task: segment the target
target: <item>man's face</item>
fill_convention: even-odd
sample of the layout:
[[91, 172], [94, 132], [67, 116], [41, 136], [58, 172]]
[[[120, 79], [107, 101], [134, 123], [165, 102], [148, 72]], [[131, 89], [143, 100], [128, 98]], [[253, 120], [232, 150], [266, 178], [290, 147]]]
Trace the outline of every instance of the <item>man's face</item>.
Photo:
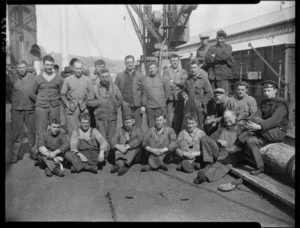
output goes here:
[[54, 63], [55, 62], [49, 61], [46, 60], [44, 64], [44, 68], [46, 73], [49, 74], [49, 75], [53, 73]]
[[129, 120], [125, 120], [123, 123], [124, 127], [126, 131], [131, 131], [135, 122], [135, 120], [133, 119], [127, 119]]
[[85, 119], [82, 119], [81, 122], [81, 127], [83, 131], [87, 131], [89, 129], [90, 125], [90, 121]]
[[237, 88], [237, 95], [239, 98], [243, 98], [246, 94], [247, 93], [247, 89], [246, 86], [242, 85], [239, 85]]
[[208, 38], [204, 37], [206, 38], [201, 38], [201, 42], [204, 46], [205, 45], [208, 43]]
[[222, 36], [217, 36], [217, 42], [220, 43], [225, 41], [225, 38]]
[[59, 133], [60, 129], [60, 124], [58, 124], [52, 123], [50, 126], [50, 131], [53, 136], [55, 136]]
[[194, 120], [192, 120], [188, 119], [187, 122], [187, 129], [189, 133], [192, 133], [196, 127], [197, 126], [197, 122]]
[[134, 63], [135, 63], [133, 59], [131, 58], [127, 58], [125, 61], [125, 63], [127, 70], [128, 70], [130, 71], [134, 69]]
[[214, 94], [214, 99], [217, 104], [223, 103], [222, 102], [223, 98], [225, 94], [220, 93], [216, 92]]
[[81, 76], [83, 73], [83, 67], [82, 63], [78, 62], [75, 62], [74, 65], [74, 72], [76, 77], [81, 77]]
[[101, 72], [105, 69], [105, 65], [103, 64], [99, 65], [96, 65], [96, 69], [95, 67], [97, 73], [103, 73]]
[[17, 71], [20, 76], [24, 76], [26, 74], [27, 70], [27, 68], [25, 63], [21, 63], [23, 64], [19, 64], [17, 68]]
[[276, 96], [277, 89], [276, 89], [272, 87], [273, 88], [263, 88], [264, 96], [269, 99], [277, 97]]
[[199, 70], [199, 66], [196, 64], [192, 64], [190, 67], [190, 72], [191, 70], [192, 75], [196, 75], [197, 74]]
[[154, 65], [150, 65], [148, 69], [149, 74], [153, 76], [157, 73], [157, 69], [156, 65], [152, 64]]
[[160, 129], [165, 125], [166, 121], [167, 120], [163, 117], [165, 116], [158, 116], [160, 117], [156, 118], [155, 123], [156, 121], [156, 126], [159, 130]]
[[171, 58], [170, 62], [173, 69], [177, 69], [179, 64], [179, 58], [175, 57]]
[[230, 112], [225, 112], [223, 117], [224, 119], [225, 126], [231, 126], [236, 123], [236, 117]]
[[100, 80], [103, 85], [108, 85], [109, 84], [110, 74], [108, 73], [104, 73], [100, 76]]

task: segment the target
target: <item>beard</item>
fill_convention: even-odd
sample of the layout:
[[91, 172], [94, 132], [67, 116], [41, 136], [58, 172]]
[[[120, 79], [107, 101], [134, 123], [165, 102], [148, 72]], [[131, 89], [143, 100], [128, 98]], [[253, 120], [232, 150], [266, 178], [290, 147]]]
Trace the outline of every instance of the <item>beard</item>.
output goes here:
[[110, 83], [109, 81], [100, 81], [100, 85], [107, 88], [109, 87]]

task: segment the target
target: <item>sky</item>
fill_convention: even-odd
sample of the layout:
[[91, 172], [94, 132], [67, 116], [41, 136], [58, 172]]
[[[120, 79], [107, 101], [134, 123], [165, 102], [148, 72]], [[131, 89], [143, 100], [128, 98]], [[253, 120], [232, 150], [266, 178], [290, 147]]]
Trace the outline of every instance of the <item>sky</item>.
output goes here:
[[[142, 49], [125, 6], [125, 5], [100, 5], [67, 5], [68, 50], [70, 54], [85, 56], [92, 56], [105, 57], [114, 60], [123, 60], [125, 56], [130, 54], [139, 59], [142, 53]], [[204, 4], [199, 4], [197, 9], [193, 11], [190, 17], [190, 37], [196, 36], [201, 32], [220, 28], [272, 12], [280, 10], [280, 7], [285, 8], [295, 5], [295, 1], [284, 1], [284, 4], [280, 1], [263, 1], [257, 4], [216, 4], [212, 5]], [[43, 46], [47, 53], [54, 52], [59, 53], [61, 49], [60, 33], [61, 17], [60, 12], [64, 5], [36, 5], [37, 17], [37, 34], [38, 44]], [[153, 10], [161, 10], [163, 5], [153, 5]], [[132, 10], [133, 14], [137, 20], [136, 13]], [[99, 48], [97, 48], [95, 42], [97, 42]]]

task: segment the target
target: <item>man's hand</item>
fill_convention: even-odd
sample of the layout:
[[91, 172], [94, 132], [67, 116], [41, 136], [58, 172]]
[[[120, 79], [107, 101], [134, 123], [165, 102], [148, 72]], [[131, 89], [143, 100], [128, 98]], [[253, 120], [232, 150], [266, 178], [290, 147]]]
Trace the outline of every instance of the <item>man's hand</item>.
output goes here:
[[98, 157], [98, 161], [101, 162], [103, 162], [105, 158], [104, 157], [104, 150], [100, 150]]
[[56, 155], [55, 151], [51, 152], [52, 151], [49, 151], [49, 155], [48, 155], [47, 159], [52, 160], [54, 160], [52, 159], [56, 157]]
[[68, 102], [64, 105], [66, 105], [69, 110], [69, 102]]
[[211, 54], [211, 57], [214, 58], [215, 58], [216, 54]]
[[77, 156], [79, 156], [82, 162], [87, 162], [87, 157], [81, 153], [77, 153]]
[[205, 125], [210, 125], [216, 122], [216, 120], [214, 118], [210, 118], [205, 120]]
[[140, 113], [143, 114], [146, 112], [146, 108], [143, 106], [142, 105]]
[[262, 129], [261, 125], [255, 123], [251, 121], [248, 121], [246, 125], [246, 129], [249, 131], [254, 131], [261, 130]]
[[193, 153], [188, 152], [184, 152], [184, 157], [191, 160], [195, 158], [193, 157], [195, 157]]
[[189, 101], [187, 100], [189, 99], [187, 94], [184, 94], [183, 97], [185, 101]]
[[223, 140], [218, 140], [218, 143], [223, 147], [227, 147], [228, 145], [227, 141]]

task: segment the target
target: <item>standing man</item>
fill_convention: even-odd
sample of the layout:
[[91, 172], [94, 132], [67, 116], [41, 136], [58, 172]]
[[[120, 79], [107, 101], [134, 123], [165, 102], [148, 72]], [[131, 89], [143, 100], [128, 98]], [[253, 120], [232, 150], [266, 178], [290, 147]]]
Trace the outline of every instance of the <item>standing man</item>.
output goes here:
[[199, 34], [199, 37], [201, 42], [200, 46], [197, 50], [196, 54], [196, 58], [197, 58], [201, 61], [203, 61], [203, 65], [201, 67], [203, 70], [208, 71], [208, 67], [206, 63], [205, 62], [205, 56], [208, 50], [211, 46], [209, 43], [209, 38], [210, 36], [204, 33], [205, 34]]
[[141, 100], [142, 90], [142, 83], [144, 76], [140, 73], [134, 70], [135, 63], [134, 58], [131, 54], [125, 57], [125, 63], [126, 67], [125, 71], [121, 72], [116, 76], [115, 85], [117, 85], [122, 95], [123, 99], [122, 109], [122, 113], [133, 113], [135, 120], [135, 125], [141, 128], [142, 126]]
[[111, 172], [112, 173], [118, 172], [118, 176], [125, 174], [133, 163], [133, 162], [137, 162], [137, 158], [141, 158], [141, 146], [143, 139], [143, 132], [141, 128], [135, 125], [135, 120], [133, 115], [129, 113], [129, 114], [124, 113], [123, 116], [123, 126], [117, 130], [111, 141], [112, 150], [113, 148], [115, 155], [115, 163], [117, 164], [112, 167]]
[[199, 160], [201, 154], [200, 147], [200, 139], [205, 135], [204, 131], [200, 130], [197, 126], [198, 125], [197, 121], [197, 117], [194, 113], [189, 113], [186, 115], [187, 129], [182, 130], [178, 136], [178, 141], [177, 139], [178, 147], [176, 153], [177, 155], [180, 159], [181, 160], [177, 168], [178, 171], [183, 171], [189, 173], [193, 173], [194, 169], [198, 170], [200, 169], [200, 165]]
[[247, 94], [248, 90], [248, 83], [243, 81], [239, 81], [236, 85], [237, 89], [237, 94], [236, 94], [228, 100], [227, 105], [227, 109], [230, 110], [234, 111], [237, 115], [237, 121], [239, 121], [245, 118], [247, 118], [253, 115], [257, 110], [257, 103], [255, 99], [251, 96]]
[[63, 102], [68, 109], [67, 121], [68, 127], [68, 132], [71, 137], [73, 131], [77, 129], [80, 125], [78, 117], [80, 113], [87, 112], [86, 103], [86, 99], [94, 99], [94, 94], [93, 85], [91, 79], [87, 76], [83, 74], [83, 62], [77, 59], [74, 63], [74, 74], [65, 79], [61, 91], [61, 97]]
[[30, 98], [36, 101], [35, 115], [35, 119], [36, 131], [38, 137], [42, 135], [43, 133], [47, 131], [47, 127], [51, 122], [53, 118], [60, 119], [60, 91], [63, 83], [63, 79], [53, 71], [54, 62], [54, 58], [50, 55], [46, 55], [43, 59], [43, 63], [44, 65], [45, 71], [35, 77], [31, 89]]
[[277, 96], [278, 86], [274, 81], [267, 80], [262, 83], [262, 85], [265, 98], [261, 101], [260, 107], [257, 111], [252, 117], [248, 118], [248, 121], [245, 126], [246, 130], [238, 137], [239, 141], [235, 144], [240, 147], [245, 145], [247, 150], [250, 151], [254, 158], [256, 168], [250, 171], [250, 174], [255, 175], [264, 172], [264, 163], [262, 157], [260, 153], [260, 148], [268, 143], [282, 142], [284, 139], [286, 134], [289, 121], [288, 117], [289, 115], [289, 109], [287, 101], [283, 98]]
[[228, 94], [228, 79], [232, 79], [232, 74], [231, 67], [233, 67], [235, 63], [235, 59], [232, 55], [232, 49], [231, 45], [225, 43], [225, 39], [227, 38], [227, 33], [223, 30], [221, 30], [217, 32], [217, 44], [210, 47], [207, 52], [205, 57], [205, 61], [208, 67], [208, 69], [209, 79], [211, 83], [213, 88], [222, 88], [224, 89], [226, 94]]
[[35, 139], [36, 137], [35, 132], [35, 105], [33, 101], [29, 97], [30, 91], [30, 87], [32, 86], [35, 76], [27, 72], [27, 64], [25, 61], [21, 61], [17, 66], [17, 74], [12, 76], [8, 77], [9, 83], [12, 89], [11, 100], [11, 118], [12, 140], [12, 150], [11, 163], [16, 163], [21, 157], [19, 153], [21, 144], [21, 137], [23, 129], [24, 122], [27, 129], [28, 142], [30, 149], [30, 157], [35, 160], [36, 154]]
[[[207, 73], [203, 70], [199, 68], [199, 61], [195, 59], [191, 61], [190, 67], [191, 73], [187, 79], [184, 86], [183, 91], [184, 91], [183, 96], [186, 102], [184, 109], [184, 115], [191, 112], [195, 113], [197, 116], [198, 127], [203, 131], [203, 123], [205, 116], [206, 109], [206, 105], [213, 96], [212, 86], [207, 78]], [[182, 125], [182, 129], [186, 129], [186, 123], [185, 118]]]
[[184, 104], [184, 99], [182, 95], [182, 90], [184, 86], [186, 78], [188, 77], [187, 73], [184, 69], [180, 69], [179, 66], [179, 56], [175, 54], [170, 57], [170, 59], [171, 67], [167, 68], [163, 73], [163, 78], [168, 81], [170, 88], [170, 95], [168, 99], [167, 100], [167, 118], [168, 126], [172, 127], [175, 131], [177, 135], [180, 132], [182, 124]]
[[142, 86], [142, 106], [141, 111], [144, 112], [146, 111], [148, 125], [149, 129], [155, 125], [155, 117], [154, 117], [156, 113], [162, 111], [166, 114], [166, 102], [167, 100], [170, 96], [170, 89], [168, 81], [163, 77], [160, 77], [157, 72], [159, 71], [155, 62], [149, 62], [147, 67], [148, 71], [148, 75], [144, 78]]
[[100, 80], [99, 84], [93, 86], [94, 91], [95, 95], [95, 99], [91, 99], [86, 102], [89, 107], [95, 108], [94, 114], [96, 122], [96, 126], [106, 140], [110, 143], [113, 136], [115, 134], [117, 122], [117, 117], [118, 109], [121, 105], [123, 101], [121, 94], [117, 86], [113, 84], [111, 78], [109, 70], [105, 68], [100, 76]]
[[58, 176], [63, 177], [64, 175], [63, 167], [61, 162], [63, 161], [65, 152], [69, 150], [70, 146], [70, 141], [68, 135], [64, 131], [60, 129], [60, 121], [54, 117], [48, 130], [48, 131], [43, 134], [39, 137], [37, 145], [39, 153], [38, 157], [40, 161], [46, 165], [46, 175], [50, 177], [53, 173]]
[[97, 129], [90, 127], [90, 116], [88, 112], [84, 112], [79, 114], [80, 127], [75, 130], [72, 135], [70, 141], [70, 152], [65, 152], [65, 158], [72, 164], [71, 168], [71, 172], [77, 173], [83, 170], [88, 171], [94, 173], [98, 173], [98, 169], [97, 165], [98, 163], [102, 164], [104, 161], [109, 149], [109, 144]]
[[143, 172], [161, 169], [167, 172], [168, 168], [167, 163], [171, 156], [171, 154], [175, 152], [177, 148], [177, 137], [175, 131], [171, 128], [166, 125], [166, 114], [161, 110], [156, 112], [154, 116], [155, 120], [155, 125], [149, 129], [145, 135], [142, 145], [149, 155], [148, 158], [148, 165], [143, 166], [141, 170]]

